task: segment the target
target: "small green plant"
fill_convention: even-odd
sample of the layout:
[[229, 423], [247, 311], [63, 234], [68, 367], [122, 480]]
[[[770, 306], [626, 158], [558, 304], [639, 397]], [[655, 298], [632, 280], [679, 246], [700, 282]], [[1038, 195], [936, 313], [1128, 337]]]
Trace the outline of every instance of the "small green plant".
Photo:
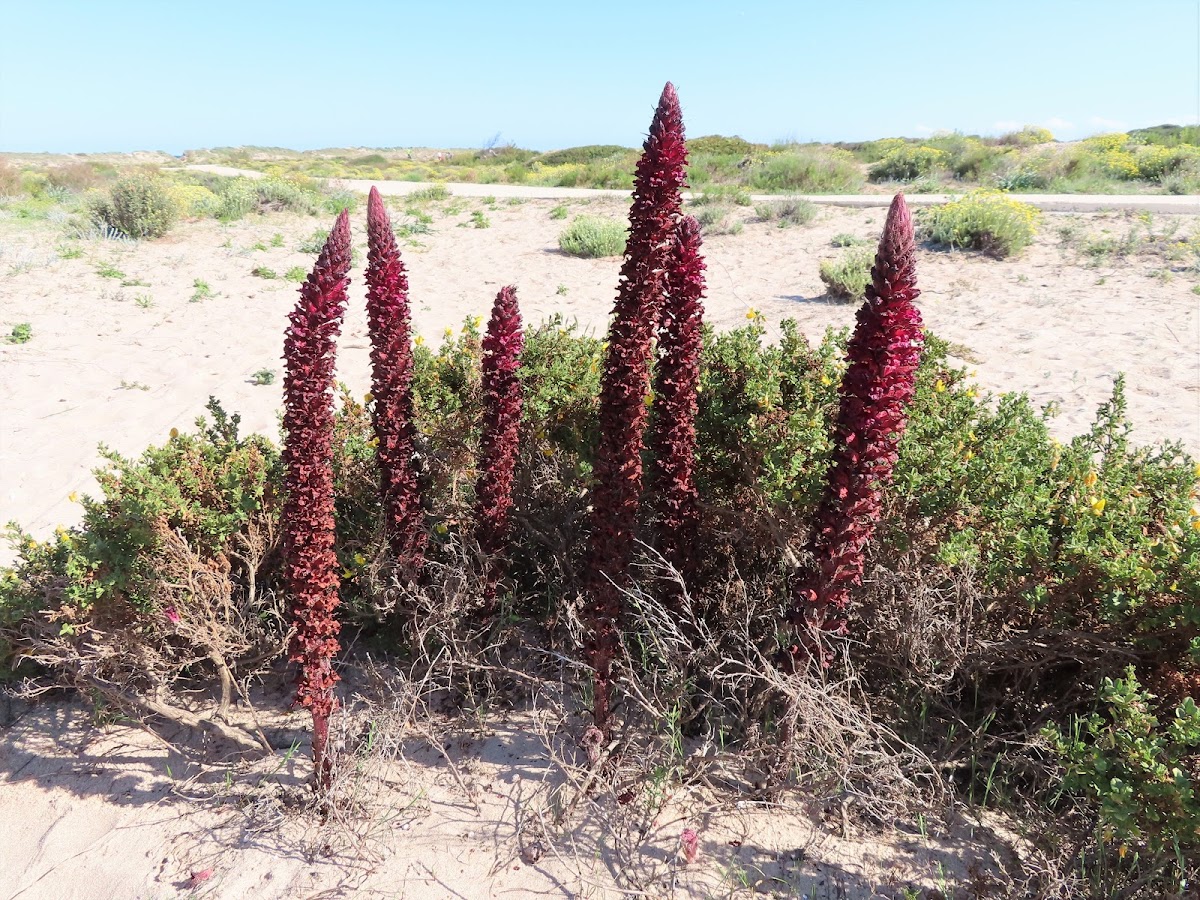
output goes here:
[[600, 258], [618, 256], [624, 252], [626, 239], [626, 226], [624, 222], [593, 216], [579, 216], [559, 235], [559, 246], [562, 251], [570, 255], [585, 258]]
[[113, 264], [106, 262], [102, 262], [97, 266], [96, 273], [101, 277], [119, 279], [125, 279], [125, 273], [118, 269]]
[[1000, 258], [1015, 254], [1033, 241], [1040, 213], [1035, 207], [1018, 201], [1000, 192], [987, 190], [974, 192], [951, 202], [922, 210], [919, 216], [922, 236], [935, 243], [955, 248], [964, 247], [979, 250]]
[[471, 222], [474, 228], [479, 229], [485, 229], [490, 227], [490, 221], [481, 210], [476, 210], [471, 213]]
[[566, 204], [559, 204], [552, 208], [549, 214], [549, 217], [554, 220], [561, 220], [567, 218], [569, 210]]
[[83, 256], [83, 252], [82, 248], [75, 246], [63, 246], [58, 249], [57, 253], [60, 259], [64, 260], [81, 258]]
[[280, 233], [274, 233], [271, 238], [270, 242], [270, 246], [274, 248], [280, 248], [284, 246], [284, 236]]
[[254, 372], [250, 379], [251, 383], [257, 386], [264, 386], [273, 384], [276, 378], [276, 373], [272, 370], [264, 368]]
[[284, 279], [293, 282], [302, 282], [306, 280], [308, 272], [303, 266], [295, 266], [288, 269], [284, 275]]
[[569, 290], [565, 284], [561, 283], [557, 285], [556, 292], [557, 296], [563, 296], [567, 295]]
[[195, 279], [193, 283], [193, 292], [190, 298], [190, 302], [199, 302], [211, 298], [215, 295], [210, 285], [205, 281], [201, 279]]
[[818, 207], [810, 201], [799, 199], [787, 199], [768, 202], [755, 206], [755, 212], [761, 221], [773, 221], [778, 223], [779, 227], [786, 227], [790, 225], [806, 225], [813, 221], [819, 212]]
[[313, 255], [318, 254], [324, 246], [329, 236], [329, 229], [325, 228], [317, 228], [311, 235], [300, 242], [297, 246], [297, 250], [302, 253]]
[[122, 380], [119, 385], [119, 390], [136, 390], [145, 392], [151, 389], [149, 385], [138, 381], [132, 381]]
[[121, 287], [150, 286], [149, 283], [139, 278], [127, 278], [121, 281]]
[[278, 278], [278, 274], [273, 270], [268, 267], [262, 266], [256, 266], [251, 271], [251, 275], [257, 277], [269, 280], [272, 280]]
[[6, 342], [12, 344], [23, 344], [29, 342], [32, 337], [32, 329], [30, 323], [18, 323], [12, 327], [10, 334], [5, 338]]
[[852, 247], [837, 258], [822, 260], [819, 266], [819, 276], [832, 296], [851, 301], [860, 300], [864, 295], [866, 286], [870, 281], [870, 271], [875, 256], [868, 247]]
[[153, 298], [148, 294], [144, 293], [136, 296], [135, 301], [136, 304], [139, 308], [146, 309], [152, 308], [154, 304]]

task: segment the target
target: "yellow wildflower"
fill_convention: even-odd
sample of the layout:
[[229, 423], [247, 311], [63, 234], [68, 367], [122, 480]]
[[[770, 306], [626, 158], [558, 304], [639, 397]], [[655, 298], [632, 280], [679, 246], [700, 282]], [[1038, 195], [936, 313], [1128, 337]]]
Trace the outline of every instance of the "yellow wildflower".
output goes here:
[[826, 374], [822, 374], [821, 379], [821, 385], [828, 386], [832, 384], [832, 379]]
[[425, 343], [423, 335], [417, 335], [413, 343], [417, 346], [421, 346]]
[[755, 308], [751, 307], [747, 311], [745, 315], [747, 320], [754, 321], [761, 318], [761, 314]]
[[374, 398], [373, 393], [367, 392], [364, 396], [363, 400], [364, 404], [368, 404], [372, 402]]
[[1106, 499], [1102, 497], [1097, 499], [1091, 499], [1089, 504], [1094, 515], [1098, 516], [1102, 515], [1106, 504]]
[[973, 459], [975, 455], [973, 450], [967, 450], [964, 456], [965, 460], [969, 462], [969, 461]]
[[355, 553], [353, 558], [356, 565], [361, 566], [365, 565], [367, 559], [360, 553]]
[[73, 491], [68, 496], [69, 502], [74, 503], [78, 502], [79, 498], [78, 493]]
[[445, 328], [443, 334], [444, 339], [449, 339], [453, 337], [454, 333], [453, 329], [449, 328]]
[[1095, 485], [1098, 479], [1097, 475], [1094, 471], [1090, 471], [1084, 480], [1084, 484], [1089, 488]]
[[939, 378], [935, 383], [934, 388], [935, 392], [941, 393], [946, 391], [946, 384], [943, 379]]

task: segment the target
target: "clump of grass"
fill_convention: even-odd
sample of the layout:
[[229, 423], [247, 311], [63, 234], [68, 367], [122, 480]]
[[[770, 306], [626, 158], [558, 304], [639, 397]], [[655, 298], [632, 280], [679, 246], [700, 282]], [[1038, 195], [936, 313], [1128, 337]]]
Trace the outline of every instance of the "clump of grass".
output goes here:
[[18, 323], [12, 327], [10, 334], [6, 336], [5, 341], [10, 344], [23, 344], [29, 342], [32, 337], [32, 329], [30, 323]]
[[101, 277], [119, 279], [125, 279], [125, 273], [117, 268], [113, 264], [106, 262], [102, 262], [97, 266], [96, 273]]
[[288, 269], [284, 275], [284, 279], [293, 282], [302, 282], [306, 280], [308, 272], [303, 266], [295, 266]]
[[838, 298], [853, 301], [861, 299], [871, 278], [870, 272], [874, 256], [868, 247], [851, 247], [837, 258], [822, 260], [819, 267], [819, 275], [831, 295]]
[[63, 246], [57, 249], [58, 257], [63, 260], [82, 258], [83, 254], [82, 248], [75, 246]]
[[866, 246], [871, 243], [869, 239], [864, 238], [848, 233], [839, 233], [831, 239], [831, 246], [841, 248], [856, 246]]
[[750, 206], [752, 202], [750, 196], [745, 190], [733, 185], [710, 185], [701, 193], [692, 197], [691, 204], [696, 206], [713, 205], [727, 205]]
[[276, 378], [276, 373], [272, 370], [264, 368], [257, 371], [251, 376], [250, 380], [253, 385], [262, 386], [273, 384]]
[[440, 201], [450, 198], [450, 192], [446, 185], [438, 183], [416, 191], [408, 195], [409, 199], [417, 202]]
[[598, 258], [618, 256], [624, 252], [626, 239], [626, 225], [619, 221], [592, 216], [579, 216], [559, 235], [559, 246], [562, 251], [570, 255], [585, 258]]
[[741, 220], [734, 217], [734, 208], [728, 205], [705, 205], [696, 211], [695, 218], [704, 235], [722, 235], [739, 234], [743, 230], [744, 224]]
[[559, 204], [552, 209], [549, 214], [549, 217], [554, 220], [560, 220], [565, 219], [568, 215], [568, 208], [566, 204]]
[[759, 219], [763, 221], [776, 221], [781, 228], [790, 225], [805, 225], [811, 223], [818, 213], [818, 207], [810, 201], [799, 199], [786, 199], [763, 203], [755, 206], [755, 211]]
[[139, 308], [146, 309], [152, 308], [154, 304], [153, 298], [148, 294], [143, 293], [138, 295], [135, 299], [135, 303]]
[[476, 210], [471, 213], [471, 223], [474, 228], [479, 229], [485, 229], [490, 227], [490, 221], [481, 210]]
[[268, 280], [272, 280], [278, 278], [278, 274], [273, 270], [264, 266], [256, 266], [251, 271], [251, 275]]
[[1038, 209], [996, 191], [978, 191], [945, 204], [923, 210], [919, 217], [923, 237], [934, 243], [954, 248], [963, 247], [974, 249], [1002, 258], [1015, 254], [1033, 241], [1039, 216]]
[[190, 298], [190, 302], [199, 302], [211, 298], [215, 295], [210, 285], [205, 281], [201, 279], [195, 279], [193, 283], [193, 292]]

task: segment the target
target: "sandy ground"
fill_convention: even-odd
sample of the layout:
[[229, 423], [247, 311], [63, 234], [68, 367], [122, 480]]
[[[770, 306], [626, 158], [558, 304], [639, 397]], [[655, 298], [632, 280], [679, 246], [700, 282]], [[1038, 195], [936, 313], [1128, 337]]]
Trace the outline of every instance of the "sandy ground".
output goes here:
[[[314, 821], [282, 813], [282, 798], [298, 791], [304, 775], [282, 755], [251, 771], [258, 793], [221, 795], [211, 778], [142, 732], [125, 725], [94, 731], [80, 705], [50, 703], [24, 711], [0, 736], [0, 821], [8, 822], [0, 849], [0, 898], [320, 897], [616, 896], [611, 867], [622, 860], [602, 822], [586, 817], [571, 839], [576, 852], [528, 863], [519, 853], [523, 785], [544, 784], [553, 766], [526, 719], [492, 723], [458, 747], [456, 776], [432, 749], [414, 746], [405, 773], [393, 774], [381, 824], [344, 846]], [[164, 239], [148, 243], [82, 242], [78, 258], [60, 258], [61, 225], [0, 218], [0, 334], [25, 321], [33, 328], [28, 344], [0, 344], [4, 421], [0, 437], [0, 521], [15, 520], [38, 536], [79, 521], [72, 493], [93, 491], [98, 442], [130, 455], [192, 423], [211, 394], [243, 416], [243, 428], [275, 434], [281, 385], [256, 386], [251, 375], [266, 368], [281, 376], [281, 338], [297, 285], [251, 274], [259, 266], [281, 273], [313, 262], [297, 245], [327, 220], [275, 213], [226, 225], [208, 221], [183, 224]], [[1047, 214], [1040, 239], [1016, 260], [999, 261], [970, 253], [919, 251], [920, 306], [930, 330], [949, 341], [984, 389], [1026, 391], [1035, 402], [1061, 408], [1052, 428], [1063, 439], [1084, 430], [1119, 372], [1127, 372], [1135, 439], [1147, 443], [1171, 438], [1200, 454], [1200, 307], [1193, 264], [1140, 255], [1093, 266], [1059, 244], [1060, 226], [1120, 237], [1138, 222], [1128, 213]], [[865, 897], [892, 884], [925, 884], [999, 864], [970, 829], [937, 837], [835, 838], [811, 811], [728, 807], [703, 819], [704, 797], [691, 797], [678, 811], [655, 820], [629, 865], [643, 866], [656, 891], [683, 896]], [[559, 311], [599, 333], [613, 302], [619, 259], [579, 260], [559, 253], [556, 238], [567, 221], [549, 218], [557, 200], [509, 200], [462, 199], [431, 204], [432, 232], [406, 248], [416, 328], [432, 342], [470, 315], [485, 316], [499, 286], [515, 283], [529, 322]], [[754, 310], [772, 324], [794, 317], [811, 338], [853, 321], [854, 307], [829, 299], [817, 275], [819, 260], [840, 253], [829, 242], [839, 232], [877, 239], [884, 210], [830, 207], [809, 226], [785, 228], [751, 220], [742, 233], [708, 238], [709, 320], [719, 327], [743, 325]], [[339, 376], [358, 393], [368, 390], [368, 351], [360, 260], [339, 355]], [[678, 860], [679, 832], [688, 824], [701, 826], [701, 862], [686, 868]], [[624, 215], [620, 199], [570, 199], [570, 214]], [[1200, 231], [1200, 215], [1155, 218], [1156, 230], [1174, 223], [1180, 235]], [[303, 715], [281, 716], [276, 732], [305, 741]], [[353, 238], [365, 259], [363, 214], [357, 214]], [[213, 296], [195, 299], [197, 279], [210, 285]], [[473, 211], [483, 212], [490, 227], [473, 227]], [[105, 263], [122, 274], [99, 274]]]

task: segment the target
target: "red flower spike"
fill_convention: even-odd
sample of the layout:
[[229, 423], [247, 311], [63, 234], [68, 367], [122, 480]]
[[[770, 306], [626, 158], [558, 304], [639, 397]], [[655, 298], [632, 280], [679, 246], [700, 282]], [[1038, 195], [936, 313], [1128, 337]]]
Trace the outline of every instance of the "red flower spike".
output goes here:
[[487, 331], [482, 343], [483, 424], [481, 442], [480, 473], [476, 488], [476, 532], [479, 545], [487, 560], [484, 590], [484, 614], [489, 617], [494, 608], [497, 584], [505, 569], [502, 558], [507, 545], [514, 470], [519, 448], [519, 434], [522, 412], [521, 386], [517, 374], [524, 343], [524, 336], [515, 288], [510, 286], [501, 289], [496, 298]]
[[663, 91], [636, 171], [629, 233], [609, 335], [599, 400], [600, 437], [594, 469], [583, 615], [587, 628], [586, 651], [595, 673], [595, 707], [592, 714], [597, 728], [606, 733], [611, 701], [611, 663], [619, 645], [618, 626], [621, 615], [621, 588], [626, 581], [641, 493], [643, 433], [647, 416], [646, 396], [650, 385], [650, 348], [665, 293], [665, 269], [675, 227], [680, 214], [687, 156], [680, 106], [674, 87], [668, 82]]
[[415, 450], [411, 383], [414, 370], [407, 277], [384, 204], [377, 190], [372, 186], [368, 203], [367, 309], [372, 363], [373, 425], [378, 444], [377, 459], [380, 472], [380, 492], [389, 544], [400, 575], [409, 580], [416, 580], [422, 567], [426, 540], [418, 474], [414, 465]]
[[830, 655], [820, 644], [821, 633], [845, 633], [845, 612], [853, 586], [860, 584], [864, 568], [864, 550], [881, 516], [881, 489], [890, 482], [897, 457], [897, 445], [907, 425], [907, 406], [912, 398], [924, 341], [921, 315], [913, 303], [917, 296], [912, 219], [901, 193], [892, 202], [872, 269], [872, 283], [866, 288], [866, 300], [857, 313], [857, 324], [847, 349], [848, 367], [841, 385], [833, 460], [811, 543], [816, 569], [797, 581], [793, 591], [793, 623], [801, 632], [801, 646], [792, 648], [793, 655], [815, 652], [826, 665]]
[[698, 497], [693, 478], [696, 438], [695, 425], [702, 331], [705, 262], [700, 254], [700, 225], [689, 215], [679, 222], [667, 268], [667, 292], [658, 333], [658, 363], [654, 386], [655, 408], [650, 440], [653, 461], [650, 475], [658, 517], [658, 536], [663, 557], [688, 581], [695, 571], [695, 549], [698, 526]]
[[289, 659], [300, 664], [296, 702], [310, 709], [313, 717], [313, 753], [318, 787], [328, 788], [332, 765], [326, 755], [329, 717], [335, 706], [333, 687], [338, 679], [332, 668], [332, 658], [340, 649], [337, 636], [341, 628], [334, 615], [339, 604], [338, 561], [334, 550], [335, 532], [332, 456], [334, 370], [336, 343], [347, 301], [348, 274], [351, 262], [350, 232], [347, 211], [341, 212], [311, 274], [300, 289], [300, 299], [289, 318], [290, 324], [285, 335], [284, 431], [285, 500], [282, 515], [285, 576], [295, 631], [289, 649]]

